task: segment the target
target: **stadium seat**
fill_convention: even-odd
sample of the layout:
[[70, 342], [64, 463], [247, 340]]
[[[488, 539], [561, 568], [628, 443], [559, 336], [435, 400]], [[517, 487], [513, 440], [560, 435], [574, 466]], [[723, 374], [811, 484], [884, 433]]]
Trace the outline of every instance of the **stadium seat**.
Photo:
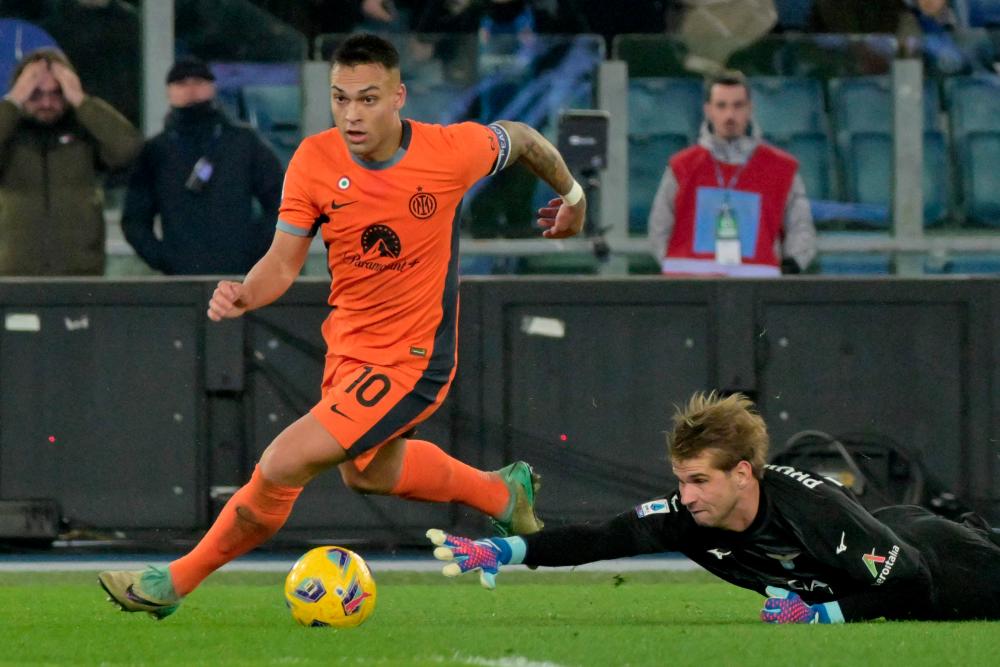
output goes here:
[[930, 257], [925, 264], [925, 272], [929, 274], [975, 274], [984, 275], [1000, 274], [1000, 254], [991, 254], [978, 253], [965, 255], [956, 255], [940, 259]]
[[247, 120], [254, 127], [270, 142], [282, 161], [286, 166], [301, 139], [301, 120], [302, 106], [300, 88], [294, 85], [250, 85], [242, 87], [242, 97]]
[[973, 224], [1000, 227], [1000, 132], [973, 132], [959, 141], [958, 158], [962, 174], [962, 199], [967, 220]]
[[26, 54], [43, 47], [58, 47], [55, 39], [40, 27], [30, 22], [12, 18], [0, 18], [0, 90], [4, 95], [8, 91], [12, 75], [18, 62]]
[[[845, 193], [848, 200], [856, 203], [890, 205], [892, 197], [892, 174], [893, 144], [891, 134], [883, 132], [859, 132], [851, 135], [845, 156]], [[926, 132], [924, 138], [924, 160], [922, 181], [924, 197], [924, 215], [925, 225], [933, 225], [946, 216], [949, 199], [949, 170], [943, 137], [937, 132]]]
[[766, 135], [776, 138], [785, 138], [796, 134], [826, 131], [826, 126], [822, 88], [820, 80], [795, 77], [751, 77], [749, 83], [752, 93], [754, 119]]
[[823, 132], [810, 132], [795, 135], [790, 137], [772, 139], [774, 145], [792, 154], [799, 162], [799, 172], [803, 179], [809, 199], [828, 200], [834, 198], [832, 155], [829, 141]]
[[629, 135], [660, 135], [667, 134], [682, 135], [691, 140], [696, 139], [702, 118], [703, 92], [700, 80], [687, 78], [643, 77], [629, 79]]
[[990, 75], [981, 75], [970, 77], [955, 77], [945, 80], [945, 88], [953, 137], [957, 140], [972, 132], [1000, 131], [1000, 76]]
[[944, 135], [940, 132], [925, 132], [923, 145], [924, 159], [922, 179], [924, 206], [924, 227], [934, 226], [944, 221], [948, 216], [951, 206], [952, 195], [951, 178], [952, 170]]
[[407, 97], [401, 115], [407, 118], [428, 123], [445, 124], [452, 123], [464, 118], [470, 102], [470, 95], [463, 87], [447, 84], [426, 84], [419, 82], [407, 83]]
[[1000, 0], [965, 0], [968, 22], [970, 27], [995, 27], [1000, 26]]
[[631, 137], [629, 143], [629, 232], [641, 234], [645, 233], [649, 212], [653, 199], [670, 157], [690, 144], [685, 136], [673, 134]]
[[219, 104], [231, 119], [235, 120], [244, 118], [241, 92], [239, 88], [225, 88], [219, 87], [216, 96]]
[[780, 26], [786, 30], [796, 30], [800, 31], [805, 30], [808, 26], [808, 21], [812, 8], [813, 0], [776, 0], [776, 7], [778, 14], [778, 22]]
[[891, 260], [888, 254], [842, 253], [821, 253], [817, 260], [818, 273], [822, 274], [843, 275], [883, 275], [891, 273]]
[[[831, 109], [839, 142], [843, 148], [849, 140], [849, 135], [858, 132], [892, 132], [893, 108], [892, 83], [890, 77], [856, 77], [831, 79], [829, 83], [831, 102]], [[940, 101], [936, 85], [926, 85], [924, 91], [924, 120], [925, 130], [937, 130]]]

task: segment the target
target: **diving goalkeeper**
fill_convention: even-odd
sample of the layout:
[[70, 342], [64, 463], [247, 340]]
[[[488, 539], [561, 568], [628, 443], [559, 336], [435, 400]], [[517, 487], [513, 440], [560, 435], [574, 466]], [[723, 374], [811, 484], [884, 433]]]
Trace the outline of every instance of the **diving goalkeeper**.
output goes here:
[[765, 465], [769, 439], [764, 422], [748, 399], [738, 394], [722, 398], [698, 393], [676, 415], [668, 441], [673, 470], [680, 488], [663, 498], [650, 500], [602, 524], [569, 525], [526, 536], [472, 540], [433, 529], [428, 532], [437, 558], [450, 561], [443, 569], [449, 577], [477, 569], [484, 587], [491, 588], [502, 565], [563, 566], [664, 551], [679, 551], [720, 578], [766, 596], [760, 616], [767, 623], [837, 623], [880, 618], [926, 620], [1000, 619], [1000, 536], [975, 514], [958, 524], [915, 506], [891, 506], [869, 513], [848, 490], [828, 478], [786, 466]]

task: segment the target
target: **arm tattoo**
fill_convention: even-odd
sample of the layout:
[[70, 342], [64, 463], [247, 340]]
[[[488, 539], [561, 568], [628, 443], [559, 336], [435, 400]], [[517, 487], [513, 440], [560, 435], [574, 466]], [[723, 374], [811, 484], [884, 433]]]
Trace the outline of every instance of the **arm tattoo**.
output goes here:
[[572, 188], [573, 179], [560, 154], [548, 141], [534, 130], [530, 130], [529, 134], [525, 138], [525, 144], [520, 159], [531, 172], [554, 188], [558, 194], [564, 194]]

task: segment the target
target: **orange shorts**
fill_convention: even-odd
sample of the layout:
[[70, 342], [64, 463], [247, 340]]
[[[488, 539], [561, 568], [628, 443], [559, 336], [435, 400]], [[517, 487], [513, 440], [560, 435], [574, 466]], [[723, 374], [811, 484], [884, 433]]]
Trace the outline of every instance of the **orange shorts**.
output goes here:
[[328, 355], [322, 385], [322, 399], [309, 411], [344, 448], [359, 470], [363, 470], [374, 456], [379, 446], [409, 431], [430, 416], [445, 399], [455, 372], [454, 364], [447, 378], [434, 377], [419, 367], [406, 365], [380, 366], [345, 357]]

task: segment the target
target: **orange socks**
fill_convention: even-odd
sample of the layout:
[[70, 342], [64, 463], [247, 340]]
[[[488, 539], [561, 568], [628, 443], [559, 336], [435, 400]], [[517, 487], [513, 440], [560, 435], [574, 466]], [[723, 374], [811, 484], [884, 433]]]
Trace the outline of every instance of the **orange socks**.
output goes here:
[[407, 443], [400, 477], [391, 494], [409, 499], [442, 502], [459, 502], [492, 516], [499, 516], [507, 509], [510, 493], [506, 483], [498, 477], [471, 467], [452, 457], [430, 442], [410, 439]]
[[170, 564], [169, 570], [175, 591], [180, 596], [186, 595], [196, 588], [206, 577], [220, 567], [255, 548], [275, 534], [286, 521], [302, 488], [281, 486], [270, 482], [263, 478], [257, 465], [249, 482], [238, 491], [226, 504], [210, 529], [192, 551]]

